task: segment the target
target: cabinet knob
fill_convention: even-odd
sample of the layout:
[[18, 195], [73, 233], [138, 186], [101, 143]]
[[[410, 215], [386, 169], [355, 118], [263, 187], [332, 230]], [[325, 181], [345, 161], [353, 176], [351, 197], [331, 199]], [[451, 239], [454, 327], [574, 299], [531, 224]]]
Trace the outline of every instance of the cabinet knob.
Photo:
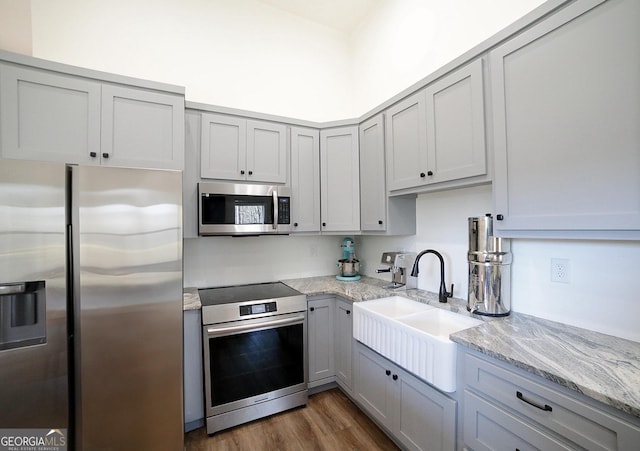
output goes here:
[[96, 152], [90, 152], [90, 157], [94, 158], [98, 155], [97, 154]]
[[433, 176], [433, 172], [432, 171], [428, 171], [427, 174], [429, 176]]
[[296, 227], [298, 227], [298, 223], [296, 222], [294, 222], [293, 226]]
[[351, 311], [350, 310], [346, 310], [346, 314], [349, 315], [350, 315]]
[[501, 214], [498, 214], [496, 217], [496, 218], [498, 221], [502, 221], [504, 218], [505, 217]]
[[326, 226], [326, 222], [323, 222], [322, 225], [324, 228]]
[[378, 220], [378, 224], [381, 225], [383, 224], [383, 221], [382, 220]]
[[309, 311], [310, 310], [312, 312], [316, 309], [314, 307], [310, 307]]
[[243, 171], [242, 169], [240, 172], [241, 175], [244, 175], [245, 173], [244, 169]]
[[397, 380], [398, 379], [398, 375], [396, 374], [395, 373], [392, 377], [393, 380]]
[[106, 159], [110, 158], [109, 157], [109, 153], [105, 153], [107, 152], [103, 153], [102, 152], [102, 157]]
[[422, 173], [421, 171], [420, 176], [422, 178], [426, 177], [426, 175], [423, 171]]
[[249, 170], [248, 173], [248, 175], [252, 175], [253, 173], [253, 171]]
[[390, 370], [386, 370], [385, 372], [388, 377], [391, 373], [391, 371]]

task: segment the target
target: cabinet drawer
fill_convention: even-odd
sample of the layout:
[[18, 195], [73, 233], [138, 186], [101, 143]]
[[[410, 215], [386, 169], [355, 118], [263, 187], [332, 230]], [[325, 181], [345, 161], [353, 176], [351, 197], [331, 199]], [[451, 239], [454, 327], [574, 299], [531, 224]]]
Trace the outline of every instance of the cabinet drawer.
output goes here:
[[640, 429], [622, 420], [552, 388], [502, 368], [486, 360], [470, 354], [465, 354], [464, 376], [466, 385], [523, 416], [583, 447], [593, 450], [617, 450], [640, 440]]
[[475, 451], [498, 450], [543, 450], [547, 451], [560, 450], [569, 450], [574, 449], [526, 423], [517, 417], [497, 407], [466, 389], [464, 395], [465, 410], [464, 415], [464, 441], [466, 446], [470, 447]]

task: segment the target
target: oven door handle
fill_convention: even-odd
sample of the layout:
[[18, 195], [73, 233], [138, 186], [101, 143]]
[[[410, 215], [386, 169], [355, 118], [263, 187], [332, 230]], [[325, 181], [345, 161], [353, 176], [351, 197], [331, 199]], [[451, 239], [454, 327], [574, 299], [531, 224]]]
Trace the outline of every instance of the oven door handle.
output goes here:
[[299, 315], [299, 316], [257, 323], [245, 324], [229, 326], [211, 326], [207, 328], [208, 337], [226, 335], [231, 333], [240, 332], [253, 329], [259, 329], [268, 328], [274, 326], [282, 326], [301, 322], [305, 319], [304, 315]]

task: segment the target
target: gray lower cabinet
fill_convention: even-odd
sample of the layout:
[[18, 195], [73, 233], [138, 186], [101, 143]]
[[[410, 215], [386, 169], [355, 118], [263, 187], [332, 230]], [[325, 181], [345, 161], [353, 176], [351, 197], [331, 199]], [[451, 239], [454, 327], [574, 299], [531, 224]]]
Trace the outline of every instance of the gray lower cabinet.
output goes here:
[[196, 429], [204, 425], [204, 399], [202, 341], [201, 329], [202, 331], [201, 310], [186, 310], [183, 315], [184, 325], [184, 338], [183, 342], [184, 348], [184, 414], [185, 432]]
[[353, 325], [352, 303], [338, 298], [335, 299], [334, 345], [334, 352], [336, 381], [344, 391], [351, 395], [353, 384], [352, 371]]
[[319, 386], [335, 381], [334, 338], [335, 297], [322, 298], [310, 299], [308, 302], [307, 323], [308, 343], [308, 364], [309, 388], [313, 388]]
[[56, 71], [4, 61], [0, 63], [0, 156], [7, 158], [118, 166], [172, 169], [184, 169], [184, 97], [181, 93], [121, 85], [61, 72], [67, 66], [62, 66]]
[[355, 342], [355, 377], [354, 386], [355, 400], [376, 422], [390, 433], [394, 439], [407, 449], [431, 451], [446, 450], [454, 450], [456, 442], [456, 417], [457, 405], [455, 401], [358, 342]]
[[291, 126], [291, 133], [291, 215], [292, 232], [320, 232], [320, 157], [319, 130], [315, 129]]
[[497, 219], [493, 224], [502, 236], [547, 237], [639, 238], [640, 233], [640, 135], [637, 131], [640, 115], [640, 2], [634, 0], [586, 0], [575, 2], [493, 50], [490, 54], [495, 154], [494, 194]]
[[527, 375], [491, 358], [467, 351], [463, 356], [464, 368], [463, 429], [464, 445], [476, 451], [489, 450], [516, 449], [524, 450], [535, 449], [554, 450], [585, 449], [602, 451], [636, 449], [640, 440], [640, 422], [622, 413], [617, 414], [611, 409], [599, 408], [594, 401], [578, 395], [572, 395], [555, 384], [537, 377]]

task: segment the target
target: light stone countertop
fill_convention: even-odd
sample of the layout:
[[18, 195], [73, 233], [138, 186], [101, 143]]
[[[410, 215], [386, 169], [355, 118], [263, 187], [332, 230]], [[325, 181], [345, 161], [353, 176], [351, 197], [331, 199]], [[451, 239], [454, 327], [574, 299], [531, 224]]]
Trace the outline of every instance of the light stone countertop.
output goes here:
[[455, 333], [450, 336], [451, 340], [459, 344], [515, 366], [592, 398], [636, 417], [640, 417], [640, 343], [515, 312], [504, 318], [494, 318], [470, 314], [466, 309], [466, 300], [452, 298], [445, 304], [438, 303], [438, 294], [420, 290], [394, 290], [382, 288], [388, 282], [364, 276], [359, 282], [339, 282], [334, 275], [282, 281], [287, 285], [307, 295], [334, 295], [356, 302], [396, 295], [404, 296], [437, 307], [483, 320], [484, 324]]
[[202, 307], [198, 291], [198, 288], [194, 287], [188, 287], [183, 289], [183, 311], [192, 310], [198, 310], [202, 308]]
[[[505, 318], [494, 318], [470, 314], [466, 309], [466, 300], [452, 298], [446, 303], [439, 303], [437, 293], [414, 289], [384, 289], [388, 281], [364, 276], [358, 282], [344, 282], [336, 280], [335, 276], [320, 276], [307, 278], [283, 280], [285, 284], [308, 296], [325, 295], [334, 295], [353, 302], [358, 302], [398, 295], [457, 313], [483, 320], [484, 324], [455, 333], [450, 336], [451, 340], [461, 345], [510, 364], [592, 398], [640, 419], [640, 343], [515, 312]], [[184, 310], [201, 309], [197, 288], [185, 288]]]

